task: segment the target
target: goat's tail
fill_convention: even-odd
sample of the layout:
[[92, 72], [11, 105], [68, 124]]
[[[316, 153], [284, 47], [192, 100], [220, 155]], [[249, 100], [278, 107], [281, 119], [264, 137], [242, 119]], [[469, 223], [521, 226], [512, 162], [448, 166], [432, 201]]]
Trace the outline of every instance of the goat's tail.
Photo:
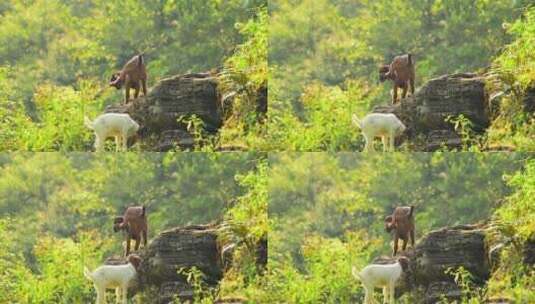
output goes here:
[[92, 130], [94, 129], [93, 122], [86, 116], [84, 116], [84, 123], [86, 127]]
[[362, 128], [361, 126], [361, 122], [355, 113], [354, 115], [353, 113], [352, 118], [352, 122], [360, 128]]
[[88, 279], [92, 281], [93, 279], [92, 274], [87, 267], [84, 266], [84, 276]]
[[144, 53], [140, 53], [138, 56], [138, 66], [142, 66], [144, 63]]
[[146, 207], [144, 206], [142, 206], [142, 211], [141, 216], [145, 216], [146, 211]]
[[413, 65], [412, 54], [410, 53], [407, 54], [408, 58], [408, 62], [409, 66]]
[[411, 205], [410, 207], [409, 216], [410, 218], [413, 214], [414, 206]]
[[356, 279], [361, 280], [362, 280], [362, 279], [358, 271], [355, 266], [352, 266], [352, 274]]

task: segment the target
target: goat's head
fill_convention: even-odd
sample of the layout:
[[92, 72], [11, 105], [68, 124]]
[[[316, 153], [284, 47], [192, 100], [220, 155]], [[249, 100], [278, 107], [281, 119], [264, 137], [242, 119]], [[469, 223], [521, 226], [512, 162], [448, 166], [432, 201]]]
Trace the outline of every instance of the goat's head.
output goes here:
[[136, 122], [133, 119], [132, 121], [133, 123], [131, 127], [128, 129], [127, 134], [128, 137], [127, 144], [129, 147], [134, 145], [140, 138], [140, 125]]
[[398, 118], [398, 125], [396, 129], [397, 135], [401, 135], [405, 132], [406, 128], [406, 127]]
[[389, 78], [390, 73], [390, 69], [389, 65], [382, 65], [379, 69], [379, 78], [380, 82], [383, 82]]
[[126, 226], [124, 224], [124, 217], [122, 216], [117, 216], [119, 217], [115, 217], [113, 227], [114, 232], [119, 232], [117, 231], [122, 230], [126, 229]]
[[393, 220], [393, 216], [391, 214], [384, 219], [385, 226], [385, 230], [389, 233], [394, 229], [396, 228]]
[[120, 73], [114, 73], [111, 78], [109, 84], [109, 85], [114, 87], [118, 90], [119, 90], [123, 87], [124, 83], [124, 81], [120, 79]]
[[138, 270], [139, 266], [141, 265], [142, 259], [141, 257], [135, 254], [131, 254], [127, 257], [127, 261], [133, 265], [136, 270]]
[[409, 259], [406, 257], [402, 256], [397, 259], [397, 260], [401, 266], [404, 272], [408, 270], [409, 266]]

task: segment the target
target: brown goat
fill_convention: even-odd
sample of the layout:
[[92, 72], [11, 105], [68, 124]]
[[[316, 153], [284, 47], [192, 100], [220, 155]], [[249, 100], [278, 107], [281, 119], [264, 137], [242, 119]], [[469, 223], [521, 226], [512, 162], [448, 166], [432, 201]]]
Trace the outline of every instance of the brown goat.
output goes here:
[[386, 217], [384, 221], [386, 231], [390, 233], [394, 229], [394, 245], [393, 256], [397, 255], [398, 247], [398, 240], [402, 238], [403, 242], [402, 249], [404, 252], [410, 237], [411, 245], [414, 249], [414, 238], [415, 228], [413, 212], [414, 206], [408, 207], [396, 207], [392, 215]]
[[379, 72], [379, 78], [382, 83], [387, 79], [393, 80], [394, 84], [392, 99], [392, 103], [395, 104], [397, 100], [397, 92], [398, 88], [402, 88], [402, 98], [406, 97], [408, 87], [410, 86], [411, 95], [414, 95], [415, 73], [414, 63], [411, 54], [406, 54], [404, 55], [396, 56], [390, 65], [384, 65], [380, 67]]
[[147, 75], [143, 57], [143, 53], [135, 56], [127, 62], [124, 66], [122, 70], [112, 75], [109, 85], [114, 87], [118, 90], [125, 86], [125, 103], [129, 102], [130, 88], [135, 90], [134, 96], [136, 99], [139, 95], [140, 86], [142, 86], [144, 96], [148, 95], [147, 94], [146, 81], [147, 83]]
[[141, 237], [143, 237], [143, 244], [145, 248], [147, 245], [147, 236], [148, 226], [146, 214], [144, 206], [138, 206], [134, 207], [128, 207], [125, 212], [123, 216], [117, 217], [114, 220], [114, 224], [113, 226], [114, 232], [118, 232], [120, 230], [124, 230], [126, 233], [126, 242], [125, 257], [129, 255], [130, 249], [130, 243], [131, 239], [135, 239], [135, 250], [137, 251], [139, 248]]

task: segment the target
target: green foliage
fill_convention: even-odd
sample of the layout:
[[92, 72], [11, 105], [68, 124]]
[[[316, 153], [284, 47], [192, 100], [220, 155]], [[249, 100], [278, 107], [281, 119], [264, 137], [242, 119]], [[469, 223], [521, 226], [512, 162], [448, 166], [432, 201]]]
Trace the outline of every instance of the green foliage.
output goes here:
[[457, 133], [461, 138], [463, 145], [462, 150], [469, 151], [467, 150], [472, 150], [473, 152], [477, 152], [478, 146], [481, 140], [473, 130], [473, 123], [466, 117], [462, 113], [456, 117], [449, 115], [445, 121], [451, 123]]
[[523, 265], [522, 249], [518, 246], [506, 246], [500, 255], [500, 265], [493, 273], [487, 284], [487, 297], [511, 299], [512, 302], [519, 303], [530, 303], [535, 301], [535, 295], [533, 291], [535, 287], [535, 272], [532, 267]]
[[[368, 112], [375, 106], [389, 104], [391, 84], [378, 84], [378, 65], [389, 63], [395, 55], [411, 52], [416, 63], [416, 86], [432, 78], [448, 73], [482, 71], [488, 68], [505, 45], [515, 39], [496, 60], [509, 75], [518, 75], [525, 84], [533, 80], [532, 39], [531, 14], [523, 14], [530, 1], [496, 1], [478, 0], [467, 6], [454, 1], [369, 0], [365, 1], [303, 0], [296, 1], [276, 0], [270, 2], [270, 40], [269, 61], [270, 105], [268, 147], [272, 150], [296, 150], [300, 151], [335, 150], [349, 151], [360, 148], [360, 142], [354, 143], [358, 132], [347, 117], [356, 112], [361, 115]], [[492, 132], [489, 144], [507, 146], [511, 141], [521, 150], [532, 150], [533, 123], [519, 125], [517, 117], [504, 117], [504, 129], [510, 133], [508, 138], [503, 138], [502, 132]], [[513, 22], [516, 24], [506, 31], [504, 27]], [[340, 91], [350, 99], [340, 97]], [[471, 142], [480, 140], [467, 137]], [[358, 90], [351, 86], [357, 82]], [[312, 98], [309, 92], [316, 92]]]
[[[201, 304], [205, 303], [210, 304], [214, 302], [214, 292], [207, 285], [204, 281], [205, 275], [200, 270], [195, 267], [188, 268], [190, 269], [182, 268], [178, 270], [178, 274], [183, 275], [188, 283], [193, 287], [194, 297], [194, 303], [198, 303]], [[177, 298], [177, 303], [181, 303], [180, 302]]]
[[[295, 153], [270, 155], [270, 172], [268, 185], [270, 225], [269, 242], [270, 257], [266, 283], [258, 282], [258, 288], [262, 290], [256, 297], [267, 302], [280, 302], [286, 299], [290, 302], [307, 303], [336, 303], [359, 302], [363, 296], [362, 288], [350, 274], [351, 266], [360, 269], [377, 257], [391, 254], [391, 237], [384, 230], [383, 219], [398, 205], [415, 205], [416, 227], [416, 238], [441, 227], [480, 222], [488, 220], [505, 197], [518, 195], [515, 187], [502, 177], [523, 171], [526, 164], [523, 154], [448, 153], [391, 153], [378, 155], [357, 153]], [[523, 215], [521, 222], [514, 224], [527, 224], [532, 215]], [[410, 297], [402, 299], [406, 303], [419, 302]], [[466, 294], [467, 299], [475, 298], [475, 294]], [[471, 284], [466, 291], [476, 292]], [[515, 291], [530, 285], [523, 283]], [[526, 185], [525, 181], [518, 181], [518, 185]]]
[[266, 5], [257, 10], [256, 17], [243, 24], [237, 24], [237, 28], [246, 39], [244, 43], [239, 45], [233, 55], [228, 58], [225, 62], [219, 78], [219, 90], [223, 96], [232, 96], [230, 104], [222, 104], [224, 113], [225, 123], [220, 133], [220, 139], [221, 145], [244, 145], [256, 149], [261, 149], [263, 145], [263, 139], [266, 135], [265, 115], [258, 112], [260, 106], [258, 96], [267, 90], [267, 83], [268, 65], [267, 61], [268, 45], [268, 14]]
[[516, 21], [512, 24], [504, 24], [510, 34], [515, 37], [514, 41], [506, 46], [499, 56], [493, 61], [492, 71], [498, 75], [499, 79], [505, 83], [503, 90], [506, 94], [502, 99], [500, 105], [500, 113], [494, 120], [488, 132], [490, 144], [500, 144], [514, 147], [518, 150], [529, 151], [533, 151], [535, 147], [533, 139], [535, 136], [535, 121], [533, 114], [524, 110], [523, 99], [528, 89], [535, 87], [535, 55], [533, 51], [535, 44], [533, 37], [535, 33], [535, 6], [525, 10], [524, 16]]
[[[364, 83], [356, 81], [350, 81], [346, 83], [347, 90], [340, 87], [330, 87], [317, 83], [309, 85], [302, 94], [301, 114], [299, 117], [294, 115], [290, 107], [277, 108], [277, 94], [270, 95], [270, 126], [269, 130], [268, 139], [270, 149], [288, 149], [294, 151], [325, 151], [354, 150], [363, 145], [363, 140], [357, 127], [351, 123], [351, 114], [356, 113], [362, 117], [365, 113], [358, 107], [368, 103], [376, 94], [376, 90], [369, 87]], [[274, 101], [274, 107], [271, 106]]]
[[360, 1], [356, 3], [326, 0], [317, 1], [305, 0], [297, 1], [277, 0], [270, 3], [272, 11], [270, 63], [274, 68], [276, 76], [279, 80], [273, 83], [275, 87], [284, 87], [283, 93], [295, 97], [310, 80], [318, 80], [329, 85], [341, 84], [348, 78], [363, 78], [374, 83], [377, 76], [377, 66], [382, 63], [387, 63], [396, 55], [409, 51], [416, 57], [418, 81], [423, 81], [431, 76], [462, 71], [470, 71], [488, 65], [493, 54], [508, 40], [501, 27], [503, 21], [512, 21], [518, 12], [512, 15], [511, 10], [522, 6], [524, 1], [518, 1], [513, 4], [509, 1], [477, 1], [468, 7], [455, 2], [445, 1], [412, 1], [402, 0]]
[[525, 89], [535, 84], [535, 55], [533, 51], [535, 47], [535, 41], [532, 39], [535, 34], [535, 8], [526, 9], [523, 17], [510, 24], [504, 24], [508, 32], [514, 36], [515, 40], [506, 46], [502, 53], [494, 60], [494, 70], [499, 73], [503, 81], [511, 85], [517, 85]]
[[[110, 75], [134, 55], [143, 52], [146, 58], [150, 84], [170, 75], [205, 71], [226, 65], [233, 68], [244, 79], [242, 84], [252, 88], [261, 82], [265, 85], [267, 65], [267, 11], [259, 8], [266, 6], [266, 0], [193, 1], [187, 0], [129, 0], [112, 2], [103, 0], [79, 1], [42, 0], [32, 1], [9, 0], [7, 5], [1, 5], [0, 34], [0, 150], [15, 150], [48, 151], [52, 150], [85, 151], [90, 149], [91, 133], [83, 125], [83, 115], [94, 117], [103, 110], [104, 106], [122, 100], [122, 91], [111, 90], [107, 84]], [[237, 132], [238, 137], [243, 136], [239, 126], [228, 126], [228, 133]], [[241, 110], [245, 116], [250, 109], [246, 107]]]
[[[149, 238], [170, 227], [221, 222], [225, 219], [254, 226], [243, 229], [243, 238], [251, 242], [267, 234], [267, 204], [265, 185], [267, 167], [263, 156], [252, 153], [228, 154], [206, 153], [150, 153], [92, 154], [31, 153], [27, 154], [0, 154], [0, 234], [5, 236], [0, 244], [0, 300], [18, 303], [82, 303], [93, 302], [95, 295], [92, 285], [83, 275], [83, 266], [93, 269], [102, 264], [105, 258], [122, 253], [122, 235], [111, 232], [112, 217], [122, 214], [126, 206], [145, 204], [150, 225]], [[207, 296], [202, 294], [203, 301]]]
[[535, 237], [535, 206], [533, 203], [533, 198], [535, 194], [535, 160], [529, 159], [526, 163], [523, 171], [515, 173], [509, 180], [509, 184], [516, 190], [507, 199], [507, 203], [505, 203], [496, 210], [496, 215], [501, 224], [507, 227], [508, 232], [523, 241]]
[[[82, 273], [83, 265], [87, 260], [82, 259], [80, 243], [76, 243], [71, 239], [60, 239], [53, 237], [43, 235], [35, 246], [34, 251], [36, 258], [38, 272], [25, 280], [19, 282], [18, 287], [23, 296], [19, 301], [30, 303], [62, 303], [83, 302], [91, 300], [91, 291], [92, 287]], [[86, 246], [90, 244], [83, 244]]]
[[[475, 284], [473, 275], [467, 270], [461, 266], [456, 269], [450, 267], [444, 272], [448, 275], [452, 276], [454, 281], [460, 289], [462, 294], [460, 300], [460, 304], [478, 304], [483, 302], [484, 289], [480, 288]], [[448, 303], [446, 299], [444, 299], [444, 303]]]
[[258, 245], [262, 242], [267, 242], [268, 234], [268, 215], [267, 211], [268, 203], [267, 183], [268, 177], [268, 161], [264, 158], [259, 160], [255, 169], [244, 175], [236, 176], [238, 183], [247, 190], [245, 195], [238, 197], [231, 208], [226, 212], [226, 222], [229, 228], [220, 232], [218, 239], [220, 246], [233, 246], [232, 264], [226, 271], [220, 286], [219, 296], [235, 298], [244, 296], [250, 300], [254, 299], [257, 292], [258, 284], [264, 280], [262, 273], [263, 269], [258, 263], [257, 251]]
[[25, 295], [20, 291], [20, 282], [26, 281], [31, 275], [30, 271], [25, 266], [24, 256], [19, 245], [17, 243], [17, 238], [15, 234], [10, 232], [15, 229], [14, 220], [7, 218], [2, 218], [0, 221], [0, 233], [4, 236], [2, 242], [0, 242], [0, 302], [7, 303], [12, 300], [20, 298]]
[[535, 272], [532, 267], [524, 263], [524, 247], [527, 243], [535, 241], [535, 213], [533, 201], [533, 197], [535, 189], [535, 162], [532, 158], [528, 158], [525, 162], [524, 169], [511, 175], [507, 178], [508, 184], [515, 190], [504, 201], [494, 213], [494, 217], [500, 230], [510, 241], [505, 243], [499, 257], [500, 263], [494, 271], [488, 283], [488, 295], [493, 297], [510, 299], [514, 302], [523, 303], [523, 302], [530, 303], [535, 301], [535, 295], [532, 291], [535, 287]]
[[228, 221], [248, 227], [246, 230], [249, 235], [243, 238], [248, 239], [250, 244], [255, 244], [263, 238], [267, 237], [268, 229], [267, 211], [268, 205], [268, 191], [267, 187], [268, 179], [268, 165], [267, 160], [263, 158], [257, 162], [255, 171], [250, 171], [245, 175], [237, 175], [236, 179], [239, 185], [247, 189], [246, 194], [237, 198], [235, 203], [227, 212]]

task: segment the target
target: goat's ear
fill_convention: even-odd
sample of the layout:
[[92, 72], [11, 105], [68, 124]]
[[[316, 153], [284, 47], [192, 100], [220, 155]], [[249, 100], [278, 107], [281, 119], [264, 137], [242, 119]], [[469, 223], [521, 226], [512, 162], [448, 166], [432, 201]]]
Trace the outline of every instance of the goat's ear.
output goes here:
[[390, 216], [385, 217], [384, 222], [389, 223], [390, 223], [394, 220], [393, 219], [392, 215], [388, 215]]
[[120, 80], [120, 73], [114, 73], [111, 78], [109, 84], [111, 86], [116, 87], [117, 90], [121, 89], [123, 85], [123, 81]]
[[128, 256], [127, 260], [133, 265], [136, 270], [138, 269], [142, 261], [141, 257], [137, 256], [139, 255], [132, 254]]
[[379, 73], [384, 73], [382, 74], [389, 72], [389, 66], [387, 65], [383, 65], [379, 67]]
[[114, 218], [114, 222], [115, 224], [122, 223], [124, 221], [124, 217], [123, 216], [119, 216]]
[[409, 259], [403, 256], [399, 258], [398, 257], [398, 262], [399, 262], [401, 266], [403, 271], [406, 271], [409, 267]]

